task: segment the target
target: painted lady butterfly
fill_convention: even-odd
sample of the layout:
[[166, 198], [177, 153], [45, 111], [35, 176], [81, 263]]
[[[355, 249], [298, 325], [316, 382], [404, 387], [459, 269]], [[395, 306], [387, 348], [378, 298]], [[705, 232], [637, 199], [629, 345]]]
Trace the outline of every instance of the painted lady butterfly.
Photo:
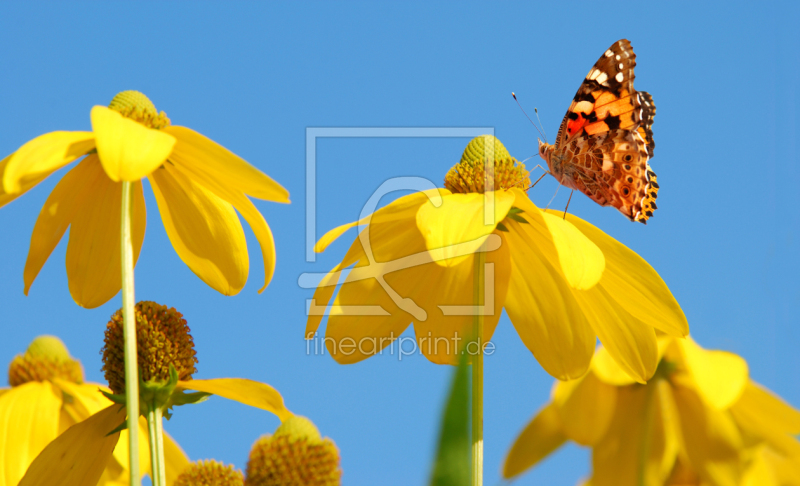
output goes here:
[[581, 84], [562, 122], [554, 145], [539, 142], [539, 154], [548, 164], [551, 174], [564, 186], [579, 190], [602, 206], [613, 206], [631, 220], [646, 223], [656, 209], [656, 200], [659, 186], [655, 175], [648, 162], [653, 155], [654, 146], [652, 126], [656, 110], [650, 93], [636, 91], [633, 86], [634, 79], [635, 55], [628, 40], [623, 39], [613, 44], [599, 59]]

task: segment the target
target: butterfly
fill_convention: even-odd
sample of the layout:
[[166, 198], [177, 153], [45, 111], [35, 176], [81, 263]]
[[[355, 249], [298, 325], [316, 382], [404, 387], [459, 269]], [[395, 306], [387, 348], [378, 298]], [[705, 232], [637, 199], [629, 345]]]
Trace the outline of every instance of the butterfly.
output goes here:
[[616, 42], [600, 57], [580, 86], [562, 122], [554, 145], [539, 141], [539, 154], [547, 163], [551, 173], [561, 185], [580, 191], [602, 206], [613, 206], [631, 220], [646, 223], [656, 209], [656, 200], [659, 187], [655, 173], [650, 169], [649, 160], [653, 157], [654, 145], [652, 127], [656, 110], [651, 94], [634, 90], [635, 55], [628, 40], [623, 39]]

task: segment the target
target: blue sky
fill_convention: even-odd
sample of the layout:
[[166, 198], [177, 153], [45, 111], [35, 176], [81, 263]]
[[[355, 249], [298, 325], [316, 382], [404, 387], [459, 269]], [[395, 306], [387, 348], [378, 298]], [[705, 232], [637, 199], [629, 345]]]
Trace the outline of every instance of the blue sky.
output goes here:
[[[130, 88], [143, 92], [177, 124], [191, 127], [226, 146], [275, 178], [291, 192], [291, 206], [255, 201], [274, 231], [279, 261], [273, 282], [263, 294], [256, 294], [263, 271], [255, 239], [247, 227], [252, 277], [239, 296], [225, 298], [206, 286], [180, 261], [168, 241], [149, 186], [145, 188], [149, 215], [145, 242], [136, 271], [137, 297], [176, 307], [189, 320], [200, 360], [198, 378], [236, 376], [268, 382], [281, 391], [290, 409], [311, 419], [341, 447], [345, 485], [405, 485], [426, 483], [434, 450], [438, 420], [451, 370], [418, 357], [378, 356], [355, 365], [339, 366], [328, 356], [307, 355], [304, 335], [306, 304], [312, 292], [297, 285], [301, 273], [327, 271], [344, 256], [348, 242], [334, 244], [314, 262], [305, 262], [306, 134], [307, 127], [490, 127], [517, 159], [537, 156], [537, 134], [509, 95], [514, 90], [529, 113], [537, 106], [546, 132], [553, 138], [576, 89], [596, 59], [616, 40], [628, 37], [637, 53], [636, 88], [651, 92], [658, 109], [654, 127], [656, 150], [652, 165], [661, 187], [658, 212], [647, 226], [630, 223], [612, 208], [601, 208], [581, 194], [574, 195], [569, 211], [598, 226], [643, 256], [662, 276], [685, 311], [694, 338], [703, 346], [734, 351], [749, 360], [751, 377], [800, 407], [800, 284], [800, 202], [798, 156], [800, 64], [797, 3], [727, 3], [722, 7], [698, 2], [591, 7], [583, 3], [468, 3], [457, 6], [435, 2], [359, 3], [0, 3], [1, 157], [35, 136], [54, 130], [89, 130], [89, 109]], [[102, 381], [100, 358], [105, 322], [121, 304], [119, 296], [97, 310], [81, 310], [69, 297], [64, 266], [65, 241], [52, 254], [26, 298], [22, 293], [22, 271], [35, 218], [59, 175], [0, 210], [0, 327], [0, 362], [8, 362], [39, 334], [57, 334], [84, 365], [88, 381]], [[363, 205], [383, 181], [398, 176], [422, 176], [439, 184], [470, 139], [346, 139], [319, 140], [316, 161], [316, 235], [357, 218]], [[546, 400], [552, 383], [503, 316], [493, 340], [498, 351], [486, 360], [485, 440], [487, 485], [498, 483], [500, 462], [515, 435]], [[278, 427], [277, 417], [217, 397], [199, 405], [182, 407], [166, 426], [192, 459], [213, 458], [244, 468], [251, 443]], [[514, 484], [573, 485], [590, 470], [587, 452], [569, 446]], [[536, 204], [546, 206], [557, 186], [549, 177], [529, 193]], [[552, 206], [563, 209], [569, 191], [560, 191]]]

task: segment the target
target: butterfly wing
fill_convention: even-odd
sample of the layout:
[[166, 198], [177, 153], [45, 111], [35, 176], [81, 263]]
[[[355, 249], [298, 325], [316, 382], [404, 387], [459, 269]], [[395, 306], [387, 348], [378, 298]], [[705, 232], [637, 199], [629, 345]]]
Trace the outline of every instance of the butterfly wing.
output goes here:
[[658, 190], [655, 173], [649, 167], [649, 159], [653, 156], [655, 144], [653, 138], [652, 126], [655, 113], [655, 105], [649, 92], [636, 92], [633, 85], [634, 79], [635, 55], [628, 40], [623, 39], [613, 44], [597, 61], [579, 88], [560, 126], [555, 145], [555, 151], [564, 162], [561, 180], [563, 184], [576, 188], [603, 206], [612, 205], [633, 221], [645, 222], [653, 213]]
[[564, 155], [572, 161], [565, 169], [563, 180], [568, 180], [570, 186], [581, 191], [601, 206], [613, 206], [631, 220], [645, 223], [655, 210], [658, 188], [657, 177], [648, 164], [650, 146], [645, 143], [642, 136], [638, 130], [615, 129], [592, 135], [584, 135], [573, 138], [564, 148]]

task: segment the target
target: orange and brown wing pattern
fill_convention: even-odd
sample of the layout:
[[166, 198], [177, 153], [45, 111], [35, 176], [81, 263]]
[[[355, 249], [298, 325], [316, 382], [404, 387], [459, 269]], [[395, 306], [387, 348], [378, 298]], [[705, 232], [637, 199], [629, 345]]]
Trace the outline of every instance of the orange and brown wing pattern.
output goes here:
[[613, 206], [632, 221], [645, 223], [657, 208], [655, 201], [658, 191], [658, 185], [655, 174], [650, 168], [648, 150], [637, 131], [618, 129], [595, 135], [587, 135], [575, 138], [565, 148], [565, 155], [572, 162], [564, 169], [564, 176], [569, 179], [574, 187], [602, 206]]
[[623, 39], [615, 43], [603, 54], [590, 71], [579, 88], [561, 124], [556, 141], [556, 146], [567, 143], [574, 138], [582, 134], [592, 135], [617, 129], [630, 129], [640, 122], [642, 114], [640, 108], [642, 99], [633, 88], [635, 61], [635, 55], [628, 40]]
[[647, 92], [641, 91], [637, 93], [640, 97], [641, 112], [641, 121], [637, 130], [646, 143], [649, 157], [653, 158], [655, 144], [653, 137], [652, 125], [653, 125], [656, 109], [652, 96]]
[[615, 43], [600, 57], [582, 83], [559, 129], [555, 145], [542, 144], [539, 152], [547, 161], [551, 172], [561, 184], [581, 191], [600, 205], [615, 207], [631, 220], [646, 223], [657, 207], [655, 202], [659, 188], [655, 173], [650, 169], [649, 160], [653, 155], [655, 146], [652, 127], [656, 109], [650, 93], [634, 91], [635, 55], [628, 40], [623, 39]]

